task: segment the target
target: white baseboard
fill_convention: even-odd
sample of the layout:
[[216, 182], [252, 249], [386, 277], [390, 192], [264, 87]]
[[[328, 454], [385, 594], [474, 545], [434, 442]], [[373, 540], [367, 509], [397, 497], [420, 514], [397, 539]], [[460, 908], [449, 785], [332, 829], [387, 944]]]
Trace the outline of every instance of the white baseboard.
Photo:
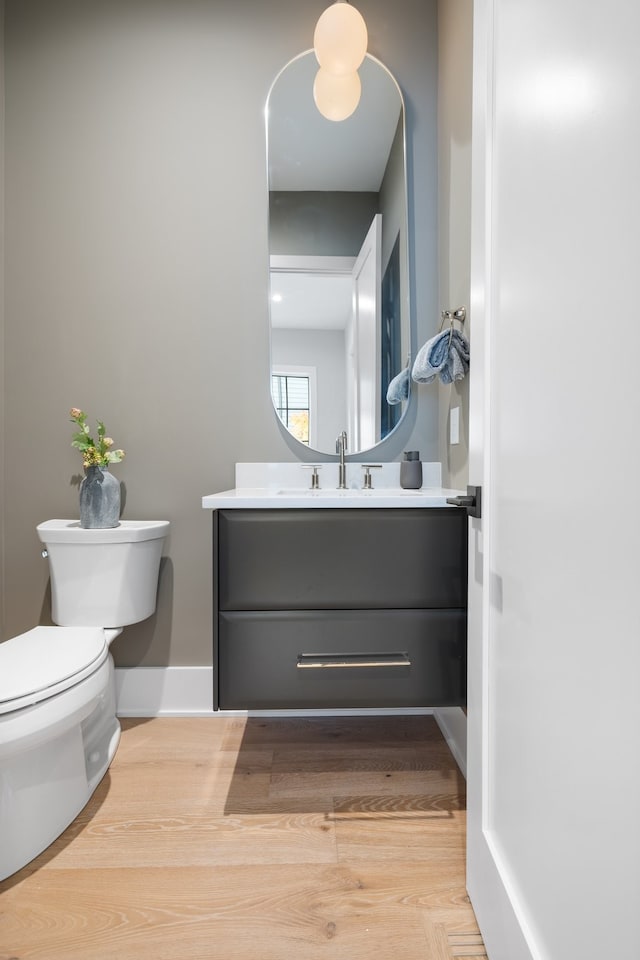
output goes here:
[[115, 673], [117, 714], [121, 717], [188, 716], [213, 716], [213, 667], [150, 667], [116, 668]]
[[213, 711], [213, 667], [149, 667], [115, 668], [117, 715], [122, 717], [189, 716], [281, 716], [373, 716], [396, 715], [431, 715], [434, 711], [430, 708], [386, 708], [285, 710]]
[[433, 714], [452, 754], [465, 778], [467, 767], [466, 759], [467, 753], [467, 718], [461, 707], [442, 707], [434, 709]]
[[254, 717], [335, 717], [390, 716], [424, 716], [433, 714], [433, 708], [341, 708], [319, 709], [296, 709], [233, 711], [221, 711], [221, 715], [227, 716], [236, 714]]

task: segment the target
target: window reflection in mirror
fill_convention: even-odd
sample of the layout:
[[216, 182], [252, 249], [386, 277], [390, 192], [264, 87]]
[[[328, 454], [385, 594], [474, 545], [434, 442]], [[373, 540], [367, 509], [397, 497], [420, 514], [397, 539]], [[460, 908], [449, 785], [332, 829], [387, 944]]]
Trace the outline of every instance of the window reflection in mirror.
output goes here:
[[300, 366], [288, 366], [272, 363], [272, 397], [276, 412], [282, 422], [296, 439], [309, 446], [316, 441], [317, 412], [310, 396], [315, 393], [316, 368], [304, 368]]
[[[343, 429], [348, 431], [350, 453], [372, 448], [396, 427], [408, 404], [387, 404], [386, 393], [389, 382], [406, 366], [410, 355], [409, 295], [404, 110], [401, 93], [393, 77], [379, 61], [368, 55], [361, 68], [362, 96], [356, 112], [344, 122], [332, 122], [319, 115], [311, 92], [317, 64], [312, 51], [293, 59], [276, 78], [267, 103], [271, 345], [272, 377], [280, 377], [285, 369], [295, 375], [310, 370], [315, 386], [315, 397], [308, 410], [308, 445], [319, 452], [335, 453], [335, 438]], [[301, 439], [300, 424], [283, 402], [281, 381], [272, 382], [272, 396], [277, 413], [293, 435]]]

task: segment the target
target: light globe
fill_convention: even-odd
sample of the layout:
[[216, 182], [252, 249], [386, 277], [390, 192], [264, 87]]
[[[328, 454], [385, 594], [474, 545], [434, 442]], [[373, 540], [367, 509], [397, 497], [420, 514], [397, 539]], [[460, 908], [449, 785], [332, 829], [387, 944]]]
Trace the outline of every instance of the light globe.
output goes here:
[[341, 121], [347, 119], [355, 110], [358, 105], [361, 94], [361, 82], [357, 72], [346, 75], [335, 75], [320, 67], [316, 75], [313, 88], [314, 100], [319, 111], [326, 119], [333, 121]]
[[363, 61], [367, 50], [368, 37], [366, 24], [363, 17], [357, 9], [344, 0], [338, 0], [324, 11], [317, 22], [314, 34], [314, 49], [318, 62], [324, 70], [337, 75], [351, 75], [357, 70]]

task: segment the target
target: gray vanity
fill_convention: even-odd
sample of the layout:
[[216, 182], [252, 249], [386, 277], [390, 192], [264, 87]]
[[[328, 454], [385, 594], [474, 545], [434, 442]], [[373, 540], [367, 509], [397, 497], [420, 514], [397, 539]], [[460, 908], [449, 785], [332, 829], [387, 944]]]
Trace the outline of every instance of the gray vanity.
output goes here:
[[[216, 709], [397, 708], [463, 705], [466, 698], [467, 513], [445, 502], [460, 491], [442, 490], [440, 464], [423, 464], [424, 488], [410, 491], [400, 489], [399, 464], [345, 462], [345, 453], [371, 456], [402, 422], [410, 403], [409, 362], [416, 352], [411, 341], [409, 219], [403, 93], [381, 61], [367, 54], [360, 70], [363, 97], [352, 117], [329, 128], [310, 97], [318, 67], [314, 54], [308, 51], [290, 61], [273, 82], [268, 103], [269, 234], [271, 345], [271, 393], [275, 412], [305, 461], [317, 451], [323, 463], [237, 464], [235, 489], [203, 497], [203, 508], [213, 510], [213, 635]], [[407, 395], [388, 400], [389, 384], [404, 372], [408, 376]], [[330, 319], [323, 283], [346, 298]], [[339, 465], [325, 459], [338, 453]]]
[[272, 488], [236, 490], [203, 498], [203, 506], [213, 510], [213, 635], [216, 684], [215, 709], [267, 709], [421, 707], [465, 704], [466, 689], [467, 516], [464, 511], [444, 505], [452, 491], [414, 491], [412, 496], [390, 487], [368, 496], [362, 489], [338, 492], [282, 491]]

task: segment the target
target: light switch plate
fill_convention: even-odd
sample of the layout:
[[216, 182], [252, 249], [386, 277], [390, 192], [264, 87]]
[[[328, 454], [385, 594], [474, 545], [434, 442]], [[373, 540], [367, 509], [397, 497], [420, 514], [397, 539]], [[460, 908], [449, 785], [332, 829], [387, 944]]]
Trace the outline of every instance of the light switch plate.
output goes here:
[[459, 444], [459, 419], [460, 407], [455, 407], [450, 410], [450, 445]]

